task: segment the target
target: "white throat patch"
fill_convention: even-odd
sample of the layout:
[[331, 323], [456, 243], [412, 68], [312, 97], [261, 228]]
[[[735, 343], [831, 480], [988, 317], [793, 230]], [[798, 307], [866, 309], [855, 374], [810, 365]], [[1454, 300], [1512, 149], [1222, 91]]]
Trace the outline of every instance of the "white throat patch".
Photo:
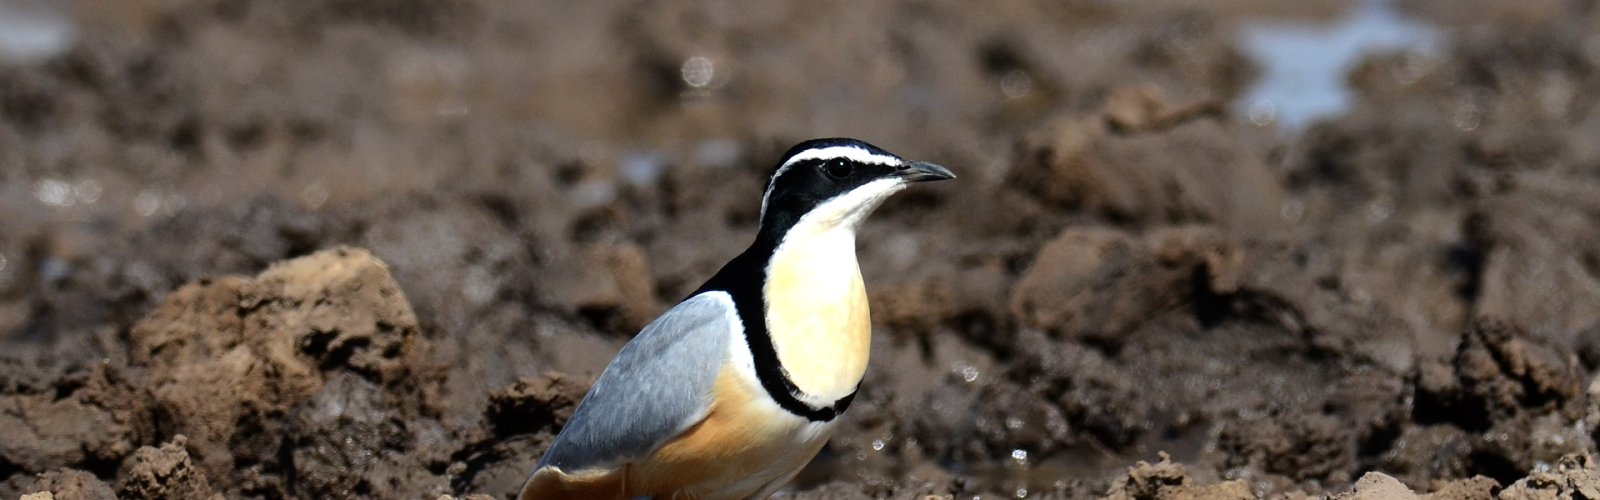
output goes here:
[[852, 236], [866, 217], [891, 195], [907, 187], [907, 183], [897, 178], [882, 178], [867, 183], [821, 203], [803, 215], [787, 233], [784, 239], [812, 237], [824, 232], [842, 230], [846, 231]]

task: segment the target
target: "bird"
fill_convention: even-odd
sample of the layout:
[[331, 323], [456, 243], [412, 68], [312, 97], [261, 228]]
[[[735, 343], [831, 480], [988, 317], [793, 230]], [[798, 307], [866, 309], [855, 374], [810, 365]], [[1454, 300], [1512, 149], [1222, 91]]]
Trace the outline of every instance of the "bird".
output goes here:
[[801, 142], [783, 154], [765, 184], [754, 241], [691, 294], [644, 327], [605, 368], [535, 466], [520, 491], [518, 499], [762, 499], [791, 481], [820, 451], [857, 392], [867, 366], [870, 347], [869, 305], [856, 256], [856, 233], [867, 216], [889, 197], [913, 183], [956, 178], [949, 169], [932, 163], [907, 160], [858, 139], [825, 138]]

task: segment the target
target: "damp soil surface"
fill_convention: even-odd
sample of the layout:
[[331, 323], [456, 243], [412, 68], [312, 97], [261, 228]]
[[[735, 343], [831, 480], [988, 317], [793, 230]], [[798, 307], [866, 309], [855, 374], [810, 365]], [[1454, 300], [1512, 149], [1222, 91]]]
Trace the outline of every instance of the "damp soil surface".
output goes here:
[[859, 258], [874, 309], [873, 361], [859, 396], [823, 453], [780, 496], [788, 498], [1234, 498], [1338, 495], [1342, 498], [1597, 498], [1596, 435], [1600, 422], [1600, 22], [1594, 1], [1406, 1], [1397, 8], [1446, 34], [1437, 50], [1369, 54], [1350, 70], [1351, 109], [1292, 132], [1233, 104], [1260, 73], [1238, 45], [1240, 27], [1263, 15], [1314, 21], [1341, 16], [1340, 9], [1255, 2], [786, 3], [387, 1], [86, 1], [71, 4], [72, 44], [48, 57], [0, 61], [0, 498], [45, 492], [55, 498], [402, 498], [512, 494], [603, 365], [636, 330], [700, 283], [751, 240], [761, 186], [777, 154], [803, 138], [846, 135], [952, 168], [960, 179], [910, 189], [884, 205], [860, 232]]

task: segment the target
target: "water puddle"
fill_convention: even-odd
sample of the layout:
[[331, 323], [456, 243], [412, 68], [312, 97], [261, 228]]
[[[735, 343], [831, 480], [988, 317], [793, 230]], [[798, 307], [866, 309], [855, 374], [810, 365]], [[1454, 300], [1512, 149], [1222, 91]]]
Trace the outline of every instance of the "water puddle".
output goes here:
[[59, 55], [71, 47], [76, 37], [76, 28], [67, 10], [68, 6], [65, 2], [38, 0], [0, 0], [0, 60], [28, 63], [40, 61]]
[[1350, 107], [1353, 97], [1346, 81], [1347, 74], [1365, 55], [1389, 52], [1406, 52], [1435, 58], [1445, 50], [1445, 38], [1440, 28], [1404, 16], [1391, 0], [1366, 0], [1353, 3], [1345, 14], [1335, 20], [1322, 22], [1277, 19], [1248, 22], [1241, 28], [1239, 45], [1261, 72], [1258, 79], [1235, 104], [1236, 109], [1258, 126], [1276, 125], [1280, 131], [1294, 133], [1316, 120], [1339, 115]]

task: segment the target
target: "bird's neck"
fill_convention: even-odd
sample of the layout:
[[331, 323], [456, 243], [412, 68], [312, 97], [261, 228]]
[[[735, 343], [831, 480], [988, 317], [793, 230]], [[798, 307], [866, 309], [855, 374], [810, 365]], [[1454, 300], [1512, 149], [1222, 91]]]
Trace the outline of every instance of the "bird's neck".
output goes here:
[[781, 407], [813, 421], [830, 421], [850, 404], [866, 368], [870, 349], [870, 320], [867, 299], [855, 253], [855, 233], [864, 218], [891, 194], [905, 187], [898, 181], [874, 182], [821, 203], [797, 217], [785, 212], [766, 213], [753, 245], [723, 268], [696, 293], [712, 290], [726, 291], [733, 297], [759, 382]]
[[784, 372], [790, 382], [814, 403], [828, 404], [853, 393], [865, 372], [870, 348], [870, 321], [867, 297], [856, 259], [854, 225], [818, 225], [811, 227], [803, 223], [795, 226], [773, 250], [767, 263], [762, 293], [765, 307], [765, 326]]

